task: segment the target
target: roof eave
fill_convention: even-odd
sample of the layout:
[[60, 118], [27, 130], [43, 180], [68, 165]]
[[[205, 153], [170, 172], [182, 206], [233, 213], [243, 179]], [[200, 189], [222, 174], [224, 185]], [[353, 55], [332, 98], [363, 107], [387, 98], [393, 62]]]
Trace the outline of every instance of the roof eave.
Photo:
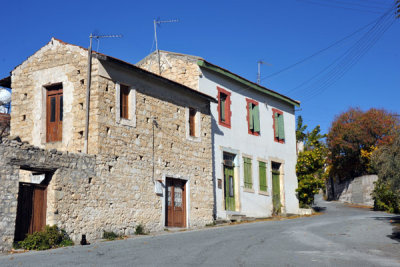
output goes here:
[[204, 60], [198, 60], [197, 62], [198, 66], [199, 66], [223, 75], [230, 78], [251, 88], [263, 93], [279, 99], [294, 106], [298, 107], [300, 106], [300, 102], [289, 98], [276, 92], [269, 89], [261, 86], [252, 82], [233, 73], [216, 65], [215, 65]]

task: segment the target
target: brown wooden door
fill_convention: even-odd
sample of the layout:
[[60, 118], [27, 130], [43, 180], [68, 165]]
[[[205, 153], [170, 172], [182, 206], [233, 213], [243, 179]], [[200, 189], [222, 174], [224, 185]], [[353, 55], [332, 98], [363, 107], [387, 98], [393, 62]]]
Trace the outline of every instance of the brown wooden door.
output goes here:
[[58, 84], [47, 88], [46, 107], [46, 142], [56, 142], [62, 140], [62, 131], [63, 109], [63, 92], [62, 85]]
[[185, 181], [177, 179], [167, 179], [166, 196], [166, 226], [175, 227], [186, 227], [186, 196]]
[[26, 234], [31, 234], [35, 232], [40, 231], [45, 227], [46, 223], [46, 212], [47, 194], [46, 187], [41, 185], [32, 184], [26, 183], [20, 183], [19, 186], [18, 200], [15, 233], [14, 241], [19, 241], [23, 240], [26, 236]]

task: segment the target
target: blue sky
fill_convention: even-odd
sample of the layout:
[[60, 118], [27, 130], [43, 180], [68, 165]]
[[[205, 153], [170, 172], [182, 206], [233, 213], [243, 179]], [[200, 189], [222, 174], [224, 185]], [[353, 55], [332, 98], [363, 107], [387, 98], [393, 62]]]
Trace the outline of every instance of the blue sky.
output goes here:
[[[90, 33], [105, 34], [124, 34], [122, 39], [102, 39], [99, 44], [94, 43], [94, 48], [103, 53], [134, 63], [138, 61], [154, 50], [153, 20], [157, 18], [164, 19], [179, 19], [178, 23], [163, 24], [158, 30], [159, 49], [200, 56], [213, 63], [230, 70], [252, 81], [256, 81], [258, 59], [272, 64], [261, 68], [262, 85], [302, 102], [298, 115], [302, 115], [305, 123], [311, 128], [319, 124], [326, 133], [335, 115], [352, 107], [359, 107], [365, 110], [373, 107], [385, 109], [400, 114], [400, 19], [395, 21], [392, 16], [383, 16], [395, 0], [330, 0], [232, 1], [91, 1], [26, 1], [16, 0], [3, 2], [0, 47], [0, 78], [6, 77], [12, 69], [48, 42], [53, 36], [66, 42], [87, 47]], [[275, 75], [279, 71], [314, 54], [349, 35], [344, 41], [294, 67]]]

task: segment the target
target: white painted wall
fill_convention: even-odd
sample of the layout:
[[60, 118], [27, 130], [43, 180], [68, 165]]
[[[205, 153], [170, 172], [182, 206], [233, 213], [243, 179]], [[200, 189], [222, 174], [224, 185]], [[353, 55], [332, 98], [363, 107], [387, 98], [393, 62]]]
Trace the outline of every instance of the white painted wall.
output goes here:
[[[238, 153], [234, 164], [239, 167], [240, 179], [239, 185], [240, 203], [240, 209], [239, 213], [248, 216], [261, 217], [270, 216], [272, 212], [272, 184], [271, 161], [282, 162], [283, 183], [281, 186], [285, 193], [282, 197], [284, 207], [283, 212], [290, 213], [298, 213], [299, 206], [295, 190], [298, 184], [295, 171], [296, 157], [295, 120], [294, 107], [282, 101], [258, 92], [228, 78], [205, 69], [201, 68], [202, 74], [199, 79], [199, 90], [209, 95], [217, 98], [218, 93], [217, 86], [231, 92], [231, 129], [218, 124], [218, 103], [211, 103], [211, 111], [213, 119], [212, 128], [214, 139], [214, 169], [216, 181], [223, 178], [222, 164], [223, 160], [223, 151]], [[248, 133], [246, 101], [246, 97], [259, 102], [260, 118], [260, 136], [255, 136]], [[284, 111], [285, 143], [283, 144], [274, 141], [273, 120], [272, 107]], [[244, 192], [243, 154], [252, 156], [252, 174], [254, 192]], [[268, 195], [260, 194], [259, 189], [258, 166], [258, 159], [267, 160], [267, 175]], [[225, 218], [226, 214], [224, 206], [224, 200], [223, 189], [216, 189], [217, 218]]]

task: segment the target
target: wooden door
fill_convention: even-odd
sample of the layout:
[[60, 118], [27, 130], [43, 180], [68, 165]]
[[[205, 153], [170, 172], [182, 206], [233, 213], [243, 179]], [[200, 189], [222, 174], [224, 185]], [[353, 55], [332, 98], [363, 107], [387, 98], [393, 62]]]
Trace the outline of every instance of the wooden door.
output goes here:
[[230, 211], [234, 211], [235, 210], [235, 206], [234, 183], [234, 171], [233, 167], [228, 166], [224, 166], [224, 174], [225, 194], [225, 209]]
[[281, 206], [280, 197], [280, 172], [277, 170], [272, 170], [272, 186], [273, 204], [273, 212], [274, 214], [278, 214], [280, 211]]
[[45, 186], [27, 183], [20, 183], [19, 186], [16, 223], [14, 241], [19, 241], [23, 240], [26, 236], [26, 234], [31, 234], [35, 232], [40, 231], [45, 227], [46, 223], [46, 204], [47, 200], [46, 195], [47, 195]]
[[63, 90], [61, 84], [57, 84], [47, 88], [46, 107], [46, 142], [56, 142], [62, 140], [62, 132], [63, 110]]
[[186, 196], [185, 181], [177, 179], [167, 179], [166, 196], [166, 226], [175, 227], [186, 227]]

